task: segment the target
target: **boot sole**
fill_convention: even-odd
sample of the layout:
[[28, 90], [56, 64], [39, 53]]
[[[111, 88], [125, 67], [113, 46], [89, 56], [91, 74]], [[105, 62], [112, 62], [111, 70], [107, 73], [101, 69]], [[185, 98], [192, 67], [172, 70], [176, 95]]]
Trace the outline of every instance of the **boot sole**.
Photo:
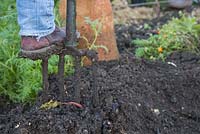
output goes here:
[[62, 52], [60, 51], [64, 48], [64, 44], [63, 43], [59, 43], [57, 44], [53, 44], [47, 47], [42, 48], [37, 50], [33, 50], [29, 51], [30, 50], [25, 50], [21, 49], [19, 53], [19, 57], [24, 58], [28, 58], [33, 60], [44, 59], [49, 57], [54, 54], [58, 54]]

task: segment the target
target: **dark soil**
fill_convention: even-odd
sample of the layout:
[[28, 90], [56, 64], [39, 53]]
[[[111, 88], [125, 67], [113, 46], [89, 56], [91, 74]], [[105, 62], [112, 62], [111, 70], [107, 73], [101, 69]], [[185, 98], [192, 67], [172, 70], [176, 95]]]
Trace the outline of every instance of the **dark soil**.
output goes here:
[[[135, 35], [139, 38], [148, 38], [147, 31], [136, 30], [135, 26], [125, 27], [117, 25], [116, 30], [119, 49], [121, 53], [121, 57], [118, 61], [102, 62], [89, 67], [81, 68], [79, 74], [80, 80], [73, 76], [65, 78], [66, 85], [65, 102], [74, 101], [73, 97], [75, 88], [79, 88], [81, 91], [80, 103], [85, 107], [82, 109], [72, 105], [63, 105], [59, 107], [48, 110], [40, 110], [39, 107], [46, 101], [51, 99], [55, 100], [59, 100], [60, 95], [58, 89], [57, 80], [55, 76], [49, 77], [50, 86], [48, 95], [40, 94], [36, 102], [33, 106], [28, 106], [0, 103], [0, 134], [200, 134], [200, 57], [188, 52], [177, 52], [170, 55], [166, 63], [159, 61], [149, 61], [135, 58], [133, 52], [134, 48], [129, 44]], [[0, 100], [3, 101], [2, 97]], [[167, 62], [172, 62], [173, 64]]]

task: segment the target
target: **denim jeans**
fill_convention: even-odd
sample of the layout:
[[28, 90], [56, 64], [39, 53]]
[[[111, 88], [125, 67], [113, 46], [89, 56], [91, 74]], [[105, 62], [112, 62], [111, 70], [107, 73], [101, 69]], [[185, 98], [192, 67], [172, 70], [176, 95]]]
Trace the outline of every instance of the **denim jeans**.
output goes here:
[[52, 33], [54, 31], [55, 27], [53, 10], [54, 8], [54, 0], [17, 0], [18, 21], [19, 27], [20, 25], [20, 30], [19, 34], [22, 36], [35, 36], [39, 38], [47, 35]]

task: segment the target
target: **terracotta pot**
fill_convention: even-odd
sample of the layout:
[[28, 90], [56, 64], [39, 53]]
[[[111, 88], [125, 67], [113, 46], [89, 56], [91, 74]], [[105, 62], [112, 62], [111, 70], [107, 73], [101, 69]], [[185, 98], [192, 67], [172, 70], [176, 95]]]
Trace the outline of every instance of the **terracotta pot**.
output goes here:
[[[119, 58], [119, 53], [117, 47], [114, 30], [113, 18], [112, 9], [111, 5], [110, 0], [77, 0], [77, 29], [82, 34], [80, 35], [86, 37], [91, 43], [94, 39], [94, 34], [91, 29], [89, 25], [85, 23], [85, 17], [89, 17], [92, 21], [97, 19], [101, 22], [102, 26], [102, 29], [95, 44], [98, 45], [103, 45], [108, 48], [109, 52], [107, 54], [104, 49], [100, 48], [98, 50], [98, 56], [100, 61], [104, 61], [114, 60]], [[66, 17], [66, 0], [61, 0], [60, 3], [60, 13], [62, 18], [65, 19]], [[78, 48], [84, 48], [86, 47], [84, 39], [80, 39]]]

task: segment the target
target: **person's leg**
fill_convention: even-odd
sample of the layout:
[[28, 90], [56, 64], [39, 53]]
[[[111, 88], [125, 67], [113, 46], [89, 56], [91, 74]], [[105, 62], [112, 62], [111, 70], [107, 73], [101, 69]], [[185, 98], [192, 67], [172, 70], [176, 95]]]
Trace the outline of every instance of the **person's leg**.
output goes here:
[[20, 35], [23, 36], [35, 36], [42, 37], [47, 35], [53, 32], [55, 28], [54, 17], [53, 11], [54, 5], [54, 0], [17, 0], [18, 21], [18, 22], [20, 26]]
[[64, 30], [58, 29], [60, 28], [55, 28], [54, 17], [53, 11], [54, 5], [54, 0], [17, 0], [18, 21], [18, 22], [20, 26], [20, 34], [22, 38], [21, 41], [21, 46], [22, 50], [31, 51], [37, 50], [46, 47], [50, 46], [51, 44], [63, 42], [64, 39], [66, 35]]

